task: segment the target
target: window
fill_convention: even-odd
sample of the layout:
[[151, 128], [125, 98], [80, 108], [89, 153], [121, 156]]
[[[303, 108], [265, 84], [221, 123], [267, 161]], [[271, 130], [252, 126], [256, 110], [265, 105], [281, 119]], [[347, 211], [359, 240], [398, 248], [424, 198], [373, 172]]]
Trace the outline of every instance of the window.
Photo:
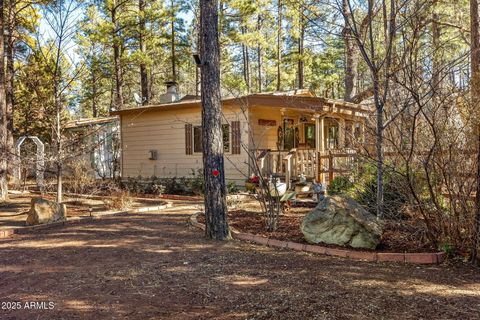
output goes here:
[[228, 124], [224, 124], [222, 125], [223, 139], [223, 144], [224, 152], [230, 152], [230, 125]]
[[[196, 153], [201, 153], [203, 150], [203, 146], [202, 144], [203, 140], [202, 127], [200, 126], [196, 126], [194, 127], [193, 128], [193, 152]], [[223, 140], [223, 144], [224, 152], [230, 152], [230, 125], [228, 124], [223, 124], [222, 126]]]
[[193, 129], [193, 135], [194, 153], [201, 153], [203, 149], [203, 146], [202, 141], [203, 143], [202, 127], [200, 126], [195, 126]]
[[315, 142], [316, 137], [315, 136], [315, 124], [311, 124], [307, 123], [304, 125], [305, 133], [305, 141], [306, 145], [310, 148], [314, 148], [316, 147]]

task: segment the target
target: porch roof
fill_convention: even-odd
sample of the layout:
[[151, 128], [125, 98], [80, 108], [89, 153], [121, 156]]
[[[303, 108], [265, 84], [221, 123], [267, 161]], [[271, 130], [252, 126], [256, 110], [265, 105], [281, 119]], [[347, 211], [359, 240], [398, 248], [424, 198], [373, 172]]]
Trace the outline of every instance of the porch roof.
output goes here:
[[[360, 117], [366, 117], [373, 111], [369, 108], [361, 105], [348, 102], [342, 100], [330, 99], [316, 96], [308, 90], [293, 90], [295, 91], [250, 94], [237, 97], [229, 97], [222, 99], [222, 105], [227, 106], [245, 107], [249, 108], [262, 106], [265, 107], [293, 109], [315, 113], [334, 114], [343, 114]], [[114, 115], [121, 115], [139, 112], [169, 110], [188, 108], [201, 107], [201, 99], [189, 99], [170, 103], [146, 105], [147, 106], [140, 106], [113, 111], [109, 114]]]

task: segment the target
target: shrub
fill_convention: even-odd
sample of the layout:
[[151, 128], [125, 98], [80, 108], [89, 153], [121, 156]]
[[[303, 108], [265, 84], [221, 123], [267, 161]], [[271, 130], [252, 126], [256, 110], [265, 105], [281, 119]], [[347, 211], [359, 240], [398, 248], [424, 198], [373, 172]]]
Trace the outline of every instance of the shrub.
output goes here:
[[183, 180], [176, 177], [172, 177], [174, 178], [166, 178], [163, 180], [164, 186], [164, 192], [167, 194], [188, 194], [185, 183], [180, 180]]
[[328, 194], [332, 195], [345, 194], [353, 187], [353, 183], [351, 182], [351, 178], [347, 176], [337, 176], [331, 181], [329, 186], [328, 187]]
[[454, 245], [448, 242], [445, 242], [440, 245], [440, 250], [441, 250], [449, 257], [451, 257], [455, 255], [456, 249]]
[[[403, 212], [408, 201], [408, 197], [402, 183], [403, 178], [398, 173], [391, 170], [385, 169], [384, 172], [384, 211], [386, 218], [392, 218], [396, 219], [400, 218], [404, 218]], [[377, 167], [373, 164], [367, 163], [360, 167], [358, 176], [356, 177], [354, 187], [350, 191], [350, 195], [361, 204], [365, 206], [371, 213], [376, 214], [377, 188]]]
[[201, 169], [197, 169], [196, 172], [193, 168], [192, 170], [192, 174], [193, 178], [189, 179], [189, 181], [188, 185], [193, 193], [199, 195], [204, 194], [204, 181], [203, 170]]
[[77, 193], [82, 194], [90, 193], [94, 193], [96, 188], [96, 181], [93, 175], [93, 172], [89, 171], [89, 164], [84, 161], [79, 161], [75, 162], [72, 162], [67, 165], [65, 169], [65, 180], [63, 185], [65, 192]]
[[103, 200], [105, 204], [108, 209], [117, 210], [127, 210], [131, 208], [134, 202], [133, 199], [128, 191], [120, 190], [122, 191], [117, 191], [113, 193], [111, 198]]
[[226, 187], [227, 189], [227, 194], [232, 194], [237, 193], [239, 189], [238, 188], [238, 187], [235, 182], [231, 181], [229, 182], [228, 182]]

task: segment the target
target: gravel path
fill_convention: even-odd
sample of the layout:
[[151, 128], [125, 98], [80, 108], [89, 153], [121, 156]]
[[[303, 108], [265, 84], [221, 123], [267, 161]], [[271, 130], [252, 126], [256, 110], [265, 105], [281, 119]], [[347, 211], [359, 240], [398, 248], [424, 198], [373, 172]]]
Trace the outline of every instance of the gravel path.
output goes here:
[[[189, 213], [195, 211], [195, 205], [177, 205], [172, 208], [158, 213], [138, 214], [125, 217], [112, 217], [89, 223], [39, 231], [0, 241], [0, 319], [478, 319], [480, 314], [480, 271], [461, 264], [434, 266], [411, 266], [391, 264], [376, 264], [274, 249], [237, 241], [222, 243], [205, 240], [199, 230], [189, 227], [186, 222]], [[19, 305], [21, 310], [12, 310], [12, 305]]]

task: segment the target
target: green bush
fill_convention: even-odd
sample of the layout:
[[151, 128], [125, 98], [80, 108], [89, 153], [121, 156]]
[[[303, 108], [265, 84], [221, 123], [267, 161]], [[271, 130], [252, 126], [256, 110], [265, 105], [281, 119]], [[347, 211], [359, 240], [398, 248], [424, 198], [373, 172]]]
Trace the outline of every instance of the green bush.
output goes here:
[[456, 249], [454, 245], [448, 242], [443, 242], [445, 243], [440, 244], [440, 250], [441, 250], [449, 257], [451, 257], [455, 255]]
[[227, 194], [234, 194], [238, 192], [239, 191], [238, 187], [235, 182], [231, 181], [229, 182], [228, 182], [226, 187], [227, 189]]
[[337, 176], [331, 181], [329, 186], [328, 187], [328, 194], [330, 195], [347, 194], [352, 187], [353, 189], [353, 183], [351, 182], [351, 178], [347, 176]]
[[192, 174], [193, 178], [189, 178], [187, 182], [187, 185], [191, 191], [195, 194], [200, 195], [204, 194], [204, 180], [203, 169], [197, 169], [196, 172], [193, 168], [192, 170]]
[[[377, 182], [377, 167], [371, 163], [365, 163], [359, 169], [357, 175], [354, 179], [353, 187], [349, 189], [349, 195], [369, 210], [371, 213], [376, 214]], [[402, 183], [403, 177], [399, 174], [391, 170], [385, 169], [383, 177], [384, 187], [384, 211], [387, 218], [403, 218], [403, 211], [408, 201], [408, 197]]]

